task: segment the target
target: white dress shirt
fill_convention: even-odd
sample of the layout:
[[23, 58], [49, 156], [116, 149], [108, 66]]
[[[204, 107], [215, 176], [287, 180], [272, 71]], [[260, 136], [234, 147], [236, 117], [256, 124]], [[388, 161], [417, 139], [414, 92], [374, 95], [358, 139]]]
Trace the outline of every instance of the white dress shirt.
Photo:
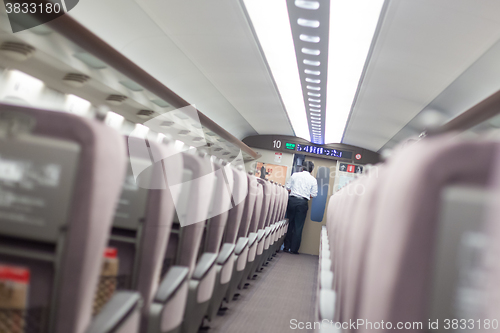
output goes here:
[[317, 185], [317, 181], [310, 173], [306, 171], [300, 172], [295, 172], [289, 179], [286, 184], [286, 189], [291, 190], [290, 194], [293, 196], [300, 197], [304, 198], [308, 200], [312, 197], [316, 197], [318, 192]]

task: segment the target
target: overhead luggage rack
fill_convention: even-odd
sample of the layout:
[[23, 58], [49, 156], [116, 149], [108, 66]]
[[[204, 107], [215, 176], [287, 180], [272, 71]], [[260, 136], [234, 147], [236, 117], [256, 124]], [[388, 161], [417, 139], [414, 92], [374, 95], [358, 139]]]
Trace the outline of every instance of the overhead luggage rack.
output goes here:
[[[88, 52], [91, 56], [115, 69], [120, 73], [124, 75], [142, 88], [147, 90], [166, 102], [173, 107], [178, 109], [190, 106], [189, 103], [137, 65], [83, 26], [71, 17], [71, 15], [63, 15], [45, 24], [79, 47]], [[259, 156], [257, 153], [223, 128], [213, 121], [200, 111], [196, 109], [196, 115], [201, 125], [210, 131], [217, 134], [220, 138], [226, 141], [242, 151], [247, 158], [254, 159]], [[31, 26], [33, 22], [27, 22], [19, 21], [15, 24], [22, 25]], [[39, 13], [31, 14], [31, 19], [37, 20]], [[18, 20], [24, 19], [27, 17], [21, 16]], [[46, 0], [40, 0], [41, 2], [50, 3]], [[43, 16], [39, 18], [43, 21]]]

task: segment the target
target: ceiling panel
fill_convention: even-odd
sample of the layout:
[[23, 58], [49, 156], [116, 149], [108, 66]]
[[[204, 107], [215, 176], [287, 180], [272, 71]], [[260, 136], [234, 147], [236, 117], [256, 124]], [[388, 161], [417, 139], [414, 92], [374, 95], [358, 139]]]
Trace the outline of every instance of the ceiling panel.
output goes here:
[[164, 2], [153, 0], [143, 0], [138, 2], [153, 19], [183, 51], [253, 127], [259, 134], [282, 133], [294, 133], [283, 107], [278, 93], [261, 52], [239, 1], [230, 0], [216, 1], [192, 1], [179, 0]]
[[271, 76], [241, 7], [239, 1], [203, 1], [109, 0], [105, 2], [94, 0], [86, 0], [78, 5], [71, 13], [73, 17], [171, 89], [196, 107], [221, 126], [240, 139], [250, 135], [261, 134], [276, 134], [293, 135], [293, 131]]
[[433, 100], [437, 97], [500, 38], [500, 19], [491, 13], [500, 11], [500, 1], [440, 0], [423, 0], [417, 1], [403, 0], [401, 1], [390, 1], [368, 64], [344, 134], [343, 143], [355, 145], [371, 150], [378, 151]]

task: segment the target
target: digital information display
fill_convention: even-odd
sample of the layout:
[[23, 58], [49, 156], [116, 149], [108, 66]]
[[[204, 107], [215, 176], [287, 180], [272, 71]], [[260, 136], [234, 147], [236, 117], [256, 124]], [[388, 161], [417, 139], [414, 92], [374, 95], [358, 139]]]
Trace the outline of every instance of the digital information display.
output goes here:
[[343, 151], [334, 149], [326, 149], [322, 147], [318, 147], [309, 145], [303, 145], [297, 144], [296, 151], [299, 152], [305, 152], [313, 154], [328, 156], [347, 159], [352, 159], [352, 152]]
[[296, 146], [296, 144], [294, 143], [285, 143], [285, 148], [289, 150], [295, 150]]

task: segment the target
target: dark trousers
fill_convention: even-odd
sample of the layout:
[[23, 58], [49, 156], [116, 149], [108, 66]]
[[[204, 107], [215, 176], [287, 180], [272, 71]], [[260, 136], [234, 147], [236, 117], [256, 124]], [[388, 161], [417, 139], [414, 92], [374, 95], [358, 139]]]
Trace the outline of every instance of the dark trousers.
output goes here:
[[284, 243], [284, 250], [288, 249], [292, 252], [298, 252], [301, 242], [302, 232], [306, 217], [308, 209], [308, 201], [307, 199], [290, 196], [288, 202], [287, 213], [287, 217], [289, 220], [289, 224], [286, 236]]

